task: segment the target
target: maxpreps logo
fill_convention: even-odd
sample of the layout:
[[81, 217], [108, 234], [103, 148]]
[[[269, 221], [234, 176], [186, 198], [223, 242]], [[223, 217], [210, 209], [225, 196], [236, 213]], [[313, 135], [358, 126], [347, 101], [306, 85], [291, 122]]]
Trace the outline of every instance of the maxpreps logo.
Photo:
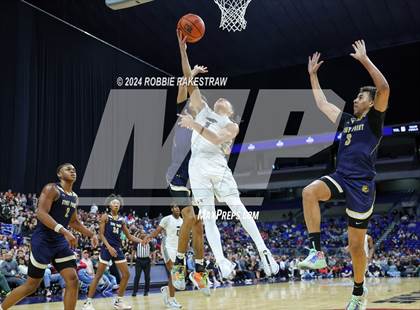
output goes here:
[[[167, 91], [163, 89], [111, 89], [81, 185], [81, 189], [114, 189], [131, 135], [133, 137], [133, 170], [132, 189], [167, 189], [166, 173], [171, 161], [172, 146], [175, 130], [173, 129], [164, 142], [163, 135]], [[316, 106], [311, 90], [271, 90], [259, 91], [246, 131], [243, 143], [240, 147], [235, 171], [243, 171], [256, 166], [256, 157], [248, 155], [250, 145], [256, 145], [269, 139], [275, 139], [283, 142], [276, 150], [264, 153], [264, 159], [270, 168], [277, 158], [307, 158], [330, 146], [334, 140], [334, 135], [328, 136], [321, 142], [289, 147], [283, 147], [290, 140], [300, 136], [305, 142], [315, 133], [336, 133], [337, 125], [327, 120]], [[227, 98], [233, 105], [237, 115], [242, 115], [246, 105], [250, 91], [245, 89], [213, 89], [201, 91], [208, 100], [210, 108], [219, 97]], [[289, 117], [292, 112], [304, 113], [297, 136], [289, 136], [284, 134]], [[266, 189], [271, 174], [259, 175], [257, 180], [250, 176], [246, 184], [238, 184], [238, 188]], [[131, 197], [124, 202], [129, 205], [170, 204], [170, 200], [158, 201], [156, 197]], [[326, 94], [330, 101], [335, 103], [341, 110], [344, 106], [344, 101], [330, 90], [326, 90]], [[99, 197], [80, 197], [80, 204], [87, 205], [97, 201]], [[185, 150], [182, 156], [186, 156], [190, 150]], [[263, 199], [258, 199], [257, 205], [261, 203]]]

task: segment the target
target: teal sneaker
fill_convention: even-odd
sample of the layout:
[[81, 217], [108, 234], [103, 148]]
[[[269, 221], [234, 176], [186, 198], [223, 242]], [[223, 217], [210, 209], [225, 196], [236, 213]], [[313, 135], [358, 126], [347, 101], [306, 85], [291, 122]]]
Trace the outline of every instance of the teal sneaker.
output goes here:
[[185, 280], [186, 269], [185, 265], [176, 265], [174, 264], [171, 270], [171, 277], [173, 286], [178, 290], [185, 290], [186, 285]]
[[318, 251], [314, 249], [310, 249], [309, 255], [302, 262], [298, 263], [298, 268], [301, 269], [322, 269], [326, 267], [327, 267], [327, 265], [324, 254], [322, 251]]
[[352, 295], [352, 296], [348, 304], [345, 309], [348, 310], [365, 310], [367, 305], [367, 298], [368, 290], [365, 286], [364, 288], [364, 291], [362, 296], [358, 296]]

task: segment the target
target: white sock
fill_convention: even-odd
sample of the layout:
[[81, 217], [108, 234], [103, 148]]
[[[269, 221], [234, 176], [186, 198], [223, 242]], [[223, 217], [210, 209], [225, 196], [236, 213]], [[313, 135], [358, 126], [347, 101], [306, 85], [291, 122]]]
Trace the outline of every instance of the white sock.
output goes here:
[[169, 297], [168, 300], [170, 302], [174, 301], [175, 299], [175, 297]]
[[197, 264], [204, 265], [204, 259], [195, 259], [195, 263]]
[[233, 212], [238, 216], [241, 223], [244, 229], [250, 236], [254, 242], [259, 252], [266, 250], [268, 250], [262, 238], [255, 221], [250, 215], [245, 207], [241, 201], [239, 197], [227, 197], [225, 200], [226, 203]]

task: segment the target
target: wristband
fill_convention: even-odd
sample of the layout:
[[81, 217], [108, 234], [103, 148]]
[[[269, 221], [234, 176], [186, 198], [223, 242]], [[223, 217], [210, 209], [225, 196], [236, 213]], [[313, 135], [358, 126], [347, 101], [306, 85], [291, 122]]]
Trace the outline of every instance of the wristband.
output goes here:
[[55, 232], [59, 233], [60, 229], [63, 228], [63, 225], [59, 224], [57, 224], [54, 229]]

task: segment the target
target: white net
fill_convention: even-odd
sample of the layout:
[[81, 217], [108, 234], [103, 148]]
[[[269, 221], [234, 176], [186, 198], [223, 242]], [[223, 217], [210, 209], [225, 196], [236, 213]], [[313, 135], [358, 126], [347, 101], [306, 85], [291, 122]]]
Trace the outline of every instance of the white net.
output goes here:
[[240, 31], [245, 29], [247, 24], [245, 17], [246, 10], [251, 0], [214, 0], [219, 7], [221, 11], [221, 19], [220, 26], [218, 26], [224, 30], [231, 31]]

